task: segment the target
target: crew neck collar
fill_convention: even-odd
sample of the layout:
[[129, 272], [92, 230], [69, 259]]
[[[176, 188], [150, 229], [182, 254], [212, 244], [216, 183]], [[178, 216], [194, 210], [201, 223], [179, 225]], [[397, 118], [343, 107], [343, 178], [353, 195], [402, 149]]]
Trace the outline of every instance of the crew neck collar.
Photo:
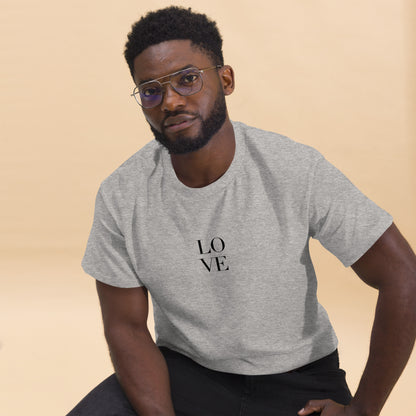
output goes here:
[[162, 148], [163, 173], [169, 187], [182, 194], [189, 197], [201, 196], [204, 197], [213, 193], [217, 192], [229, 183], [234, 178], [241, 166], [245, 151], [242, 127], [240, 123], [232, 121], [235, 139], [235, 151], [233, 159], [227, 170], [222, 176], [212, 183], [202, 188], [193, 188], [186, 185], [178, 179], [174, 170], [168, 150], [166, 148]]

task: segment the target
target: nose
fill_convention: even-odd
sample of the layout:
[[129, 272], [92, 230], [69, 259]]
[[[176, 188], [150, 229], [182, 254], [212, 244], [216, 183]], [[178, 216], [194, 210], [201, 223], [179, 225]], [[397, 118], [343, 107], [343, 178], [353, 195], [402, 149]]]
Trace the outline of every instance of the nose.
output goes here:
[[162, 100], [161, 107], [161, 111], [174, 111], [185, 106], [186, 101], [186, 97], [181, 95], [175, 91], [170, 83], [166, 83]]

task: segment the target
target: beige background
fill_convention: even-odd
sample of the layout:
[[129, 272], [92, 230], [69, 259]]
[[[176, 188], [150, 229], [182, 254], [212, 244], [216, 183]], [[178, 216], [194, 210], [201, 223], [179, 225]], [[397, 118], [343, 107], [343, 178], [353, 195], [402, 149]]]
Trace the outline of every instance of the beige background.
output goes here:
[[[112, 371], [103, 335], [93, 279], [82, 272], [80, 262], [91, 225], [95, 195], [100, 182], [134, 152], [152, 138], [138, 107], [129, 95], [133, 86], [122, 52], [129, 26], [146, 11], [170, 4], [166, 1], [58, 1], [2, 0], [0, 4], [1, 90], [1, 179], [0, 406], [0, 415], [63, 415], [93, 387]], [[317, 148], [371, 198], [390, 212], [412, 245], [416, 247], [415, 132], [416, 91], [414, 80], [415, 68], [415, 7], [411, 0], [359, 0], [222, 1], [179, 1], [206, 13], [217, 21], [223, 34], [225, 60], [235, 68], [237, 89], [227, 101], [232, 119], [279, 132]], [[351, 388], [355, 390], [366, 356], [376, 294], [320, 247], [314, 244], [312, 248], [320, 283], [319, 297], [329, 313], [340, 340], [340, 354]], [[386, 416], [414, 413], [415, 360], [413, 356], [382, 414]]]

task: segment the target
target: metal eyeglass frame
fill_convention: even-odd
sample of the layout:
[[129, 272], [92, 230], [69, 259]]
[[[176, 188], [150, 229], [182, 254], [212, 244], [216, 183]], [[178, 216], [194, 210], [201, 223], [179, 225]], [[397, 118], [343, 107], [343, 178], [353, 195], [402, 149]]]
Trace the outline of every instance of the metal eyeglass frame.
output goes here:
[[[179, 73], [191, 70], [196, 70], [200, 74], [206, 71], [213, 69], [218, 69], [222, 67], [222, 65], [217, 65], [211, 67], [200, 69], [196, 67], [189, 67], [161, 77], [153, 80], [147, 81], [135, 87], [131, 96], [133, 96], [135, 100], [142, 108], [149, 109], [157, 107], [163, 100], [165, 92], [164, 85], [169, 84], [173, 90], [177, 93], [182, 96], [188, 96], [193, 95], [202, 90], [203, 84], [203, 79], [201, 76], [201, 86], [199, 90], [195, 91], [190, 94], [182, 94], [178, 91], [174, 87], [171, 82], [171, 78]], [[146, 107], [141, 104], [140, 99], [136, 96], [139, 95], [140, 97], [140, 88], [146, 85], [155, 82], [160, 85], [162, 92], [162, 96], [161, 101], [157, 104], [150, 107]], [[159, 80], [169, 77], [169, 80], [162, 83]]]

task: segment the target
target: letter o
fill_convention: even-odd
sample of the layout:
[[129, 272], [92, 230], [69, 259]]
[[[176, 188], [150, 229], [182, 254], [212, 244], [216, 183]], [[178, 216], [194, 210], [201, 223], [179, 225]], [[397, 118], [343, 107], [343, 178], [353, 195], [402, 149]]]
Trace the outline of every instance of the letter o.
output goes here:
[[[212, 239], [211, 244], [211, 248], [217, 253], [219, 253], [223, 251], [225, 247], [225, 243], [224, 242], [221, 238], [217, 237], [216, 237]], [[215, 247], [215, 240], [219, 240], [222, 248], [219, 250], [218, 251]], [[218, 244], [217, 245], [218, 247]]]

